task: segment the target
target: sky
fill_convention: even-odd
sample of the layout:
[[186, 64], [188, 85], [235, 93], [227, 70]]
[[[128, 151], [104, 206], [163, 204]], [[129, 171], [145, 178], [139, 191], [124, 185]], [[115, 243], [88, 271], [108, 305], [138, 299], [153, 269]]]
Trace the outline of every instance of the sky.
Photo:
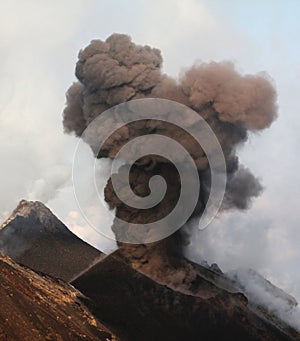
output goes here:
[[[74, 196], [72, 184], [72, 160], [78, 141], [75, 137], [63, 134], [62, 113], [65, 103], [65, 92], [75, 79], [74, 72], [78, 52], [93, 39], [104, 39], [114, 32], [129, 34], [136, 43], [149, 45], [160, 49], [164, 58], [163, 71], [176, 78], [184, 68], [190, 66], [196, 61], [227, 60], [233, 61], [240, 72], [244, 74], [266, 71], [270, 75], [278, 93], [279, 117], [270, 129], [250, 136], [249, 140], [239, 152], [241, 161], [259, 177], [264, 187], [264, 191], [247, 212], [230, 212], [213, 221], [205, 231], [193, 233], [187, 254], [195, 260], [204, 259], [211, 263], [217, 262], [224, 271], [241, 266], [252, 267], [300, 300], [300, 238], [299, 219], [300, 177], [299, 168], [300, 126], [299, 111], [300, 47], [298, 40], [300, 29], [300, 2], [296, 0], [259, 1], [219, 0], [170, 0], [154, 1], [88, 0], [42, 1], [3, 0], [0, 16], [1, 61], [0, 68], [0, 157], [1, 161], [0, 194], [0, 219], [4, 220], [22, 199], [41, 200], [79, 236], [107, 253], [115, 244], [104, 238], [95, 238], [95, 234], [81, 215]], [[101, 223], [106, 226], [110, 226], [112, 218], [104, 208]], [[86, 195], [86, 204], [93, 215], [93, 199]], [[87, 148], [86, 160], [91, 157]], [[105, 176], [107, 164], [102, 170]]]

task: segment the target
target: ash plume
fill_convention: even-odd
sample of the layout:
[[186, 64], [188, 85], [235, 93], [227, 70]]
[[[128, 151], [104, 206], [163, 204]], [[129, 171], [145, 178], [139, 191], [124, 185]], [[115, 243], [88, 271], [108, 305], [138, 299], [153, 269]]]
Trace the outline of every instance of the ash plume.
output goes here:
[[[159, 50], [148, 46], [141, 46], [134, 44], [129, 36], [121, 34], [113, 34], [104, 41], [94, 40], [79, 53], [76, 69], [77, 82], [70, 87], [67, 93], [67, 104], [63, 114], [63, 121], [65, 132], [72, 133], [79, 137], [94, 118], [113, 106], [133, 99], [152, 98], [168, 99], [186, 105], [201, 115], [210, 126], [217, 137], [224, 153], [227, 168], [228, 178], [223, 209], [247, 209], [252, 199], [260, 194], [262, 189], [258, 179], [247, 169], [240, 165], [235, 148], [247, 140], [248, 132], [261, 130], [270, 126], [277, 116], [276, 93], [268, 74], [242, 75], [236, 71], [233, 64], [229, 62], [221, 62], [199, 63], [184, 71], [177, 81], [161, 72], [162, 58]], [[168, 184], [168, 189], [161, 203], [150, 209], [139, 211], [121, 202], [115, 193], [110, 179], [105, 189], [105, 199], [111, 208], [116, 208], [116, 215], [127, 221], [149, 223], [170, 211], [175, 204], [180, 191], [180, 180], [174, 166], [158, 155], [150, 155], [142, 158], [132, 166], [130, 174], [130, 184], [134, 193], [142, 197], [149, 194], [148, 180], [155, 174], [163, 175]], [[159, 121], [146, 120], [132, 123], [121, 128], [113, 133], [99, 152], [92, 142], [90, 144], [97, 158], [107, 157], [113, 159], [121, 147], [137, 136], [155, 133], [168, 136], [180, 142], [188, 151], [195, 161], [201, 181], [201, 189], [199, 195], [199, 201], [193, 216], [200, 216], [205, 206], [210, 186], [209, 164], [202, 148], [184, 131], [179, 128], [180, 122], [175, 126]], [[175, 245], [178, 251], [182, 242], [177, 233]], [[129, 162], [119, 169], [120, 173], [129, 166]], [[115, 234], [120, 233], [120, 228], [113, 227]], [[96, 133], [101, 134], [101, 126]]]

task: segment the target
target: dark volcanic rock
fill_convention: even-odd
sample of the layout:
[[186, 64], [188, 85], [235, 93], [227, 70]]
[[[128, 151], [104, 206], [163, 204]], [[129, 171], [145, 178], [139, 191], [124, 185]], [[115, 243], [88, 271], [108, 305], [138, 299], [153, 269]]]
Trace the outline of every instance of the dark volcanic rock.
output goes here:
[[57, 218], [52, 213], [49, 209], [39, 202], [30, 202], [22, 200], [9, 219], [4, 223], [0, 229], [0, 252], [10, 257], [17, 262], [25, 265], [33, 269], [68, 281], [88, 267], [92, 263], [96, 260], [101, 258], [103, 254], [83, 241], [75, 235]]
[[39, 341], [52, 340], [63, 341], [86, 340], [94, 341], [98, 340], [107, 341], [116, 339], [102, 324], [98, 322], [92, 314], [87, 308], [79, 299], [81, 294], [74, 288], [70, 285], [63, 282], [44, 275], [40, 275], [23, 266], [17, 264], [7, 257], [0, 255], [0, 300], [1, 304], [0, 315], [0, 341]]
[[[205, 281], [208, 289], [206, 296], [199, 290], [200, 295], [187, 294], [158, 283], [145, 275], [134, 269], [127, 263], [122, 260], [118, 252], [105, 258], [85, 273], [73, 281], [73, 285], [93, 300], [97, 307], [94, 313], [103, 321], [123, 340], [133, 341], [138, 340], [148, 341], [159, 340], [187, 340], [191, 341], [206, 340], [214, 341], [219, 340], [293, 340], [294, 338], [256, 314], [248, 306], [247, 299], [242, 294], [230, 292], [214, 285], [202, 276], [198, 286], [205, 287]], [[202, 269], [203, 273], [207, 270]]]

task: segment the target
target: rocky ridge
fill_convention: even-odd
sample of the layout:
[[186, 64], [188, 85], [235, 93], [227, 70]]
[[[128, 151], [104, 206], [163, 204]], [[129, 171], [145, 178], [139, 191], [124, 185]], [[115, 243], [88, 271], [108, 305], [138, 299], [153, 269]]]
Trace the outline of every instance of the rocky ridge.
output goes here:
[[4, 222], [0, 228], [0, 252], [10, 257], [17, 262], [25, 265], [33, 269], [68, 281], [88, 267], [91, 263], [101, 259], [103, 254], [79, 238], [68, 229], [45, 205], [40, 202], [34, 202], [22, 200], [9, 218]]

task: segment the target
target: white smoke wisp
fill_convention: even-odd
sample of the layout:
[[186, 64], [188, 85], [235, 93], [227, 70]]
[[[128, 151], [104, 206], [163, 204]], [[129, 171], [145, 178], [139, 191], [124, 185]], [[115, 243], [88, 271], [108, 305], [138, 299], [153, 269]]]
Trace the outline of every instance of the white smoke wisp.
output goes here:
[[271, 260], [270, 253], [274, 249], [269, 244], [268, 235], [273, 231], [271, 226], [268, 226], [267, 221], [262, 221], [261, 216], [255, 213], [255, 209], [253, 209], [251, 215], [250, 223], [243, 226], [242, 221], [242, 216], [236, 213], [228, 214], [221, 214], [220, 219], [215, 219], [207, 229], [199, 232], [196, 222], [191, 221], [185, 231], [189, 236], [190, 243], [185, 250], [185, 256], [190, 259], [204, 266], [214, 263], [217, 263], [228, 278], [233, 281], [238, 291], [242, 292], [253, 305], [261, 307], [270, 315], [284, 322], [288, 325], [300, 331], [300, 310], [297, 305], [299, 298], [297, 294], [297, 286], [291, 286], [291, 279], [287, 278], [284, 283], [285, 273], [279, 274], [274, 274], [274, 269], [277, 265], [276, 260]]
[[278, 318], [286, 323], [300, 332], [300, 310], [297, 305], [297, 301], [291, 296], [287, 294], [283, 291], [275, 287], [256, 272], [250, 269], [241, 269], [227, 273], [227, 276], [236, 282], [240, 286], [242, 291], [250, 301], [266, 310], [269, 314]]
[[71, 171], [67, 166], [57, 165], [46, 171], [43, 177], [38, 179], [33, 182], [29, 191], [28, 196], [28, 200], [37, 200], [46, 203], [55, 197], [60, 189], [67, 184], [69, 179], [70, 181]]
[[[114, 217], [114, 210], [108, 211], [107, 204], [104, 199], [104, 188], [108, 179], [110, 174], [112, 161], [108, 159], [103, 159], [99, 160], [94, 158], [89, 147], [86, 144], [80, 151], [80, 164], [73, 170], [72, 177], [76, 181], [77, 191], [75, 194], [76, 202], [76, 206], [74, 210], [70, 211], [68, 216], [63, 220], [71, 231], [91, 245], [105, 253], [109, 253], [115, 250], [116, 246], [113, 233], [111, 229]], [[76, 196], [80, 195], [80, 206]]]

